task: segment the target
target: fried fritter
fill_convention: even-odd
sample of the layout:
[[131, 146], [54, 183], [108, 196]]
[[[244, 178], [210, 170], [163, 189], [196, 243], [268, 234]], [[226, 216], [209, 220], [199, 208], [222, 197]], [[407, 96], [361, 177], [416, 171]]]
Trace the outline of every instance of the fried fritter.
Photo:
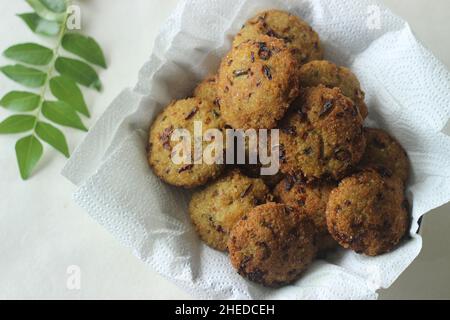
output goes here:
[[210, 76], [203, 80], [196, 88], [194, 92], [194, 96], [212, 103], [217, 103], [217, 81], [216, 76]]
[[314, 223], [317, 235], [316, 237], [316, 241], [319, 251], [324, 251], [335, 248], [338, 245], [328, 232], [326, 220], [326, 209], [330, 192], [336, 187], [336, 183], [326, 181], [322, 182], [306, 183], [296, 180], [295, 177], [287, 176], [275, 187], [274, 192], [275, 199], [285, 204], [300, 207], [311, 219]]
[[336, 88], [330, 89], [322, 86], [311, 88], [306, 88], [302, 95], [294, 105], [287, 117], [281, 122], [280, 139], [280, 164], [282, 172], [293, 176], [298, 176], [302, 175], [308, 180], [327, 178], [338, 180], [346, 175], [352, 168], [358, 164], [362, 157], [365, 149], [365, 138], [363, 134], [363, 120], [353, 101], [343, 95], [340, 89]]
[[198, 233], [203, 241], [213, 248], [223, 251], [227, 251], [227, 243], [229, 234], [232, 228], [238, 220], [256, 206], [265, 202], [269, 194], [269, 190], [261, 179], [255, 179], [249, 178], [243, 175], [237, 170], [233, 170], [204, 189], [197, 192], [193, 195], [189, 205], [189, 211], [191, 219], [195, 226]]
[[[180, 143], [179, 141], [171, 141], [171, 137], [175, 129], [186, 129], [191, 133], [191, 137], [194, 137], [194, 121], [201, 121], [203, 133], [207, 130], [215, 128], [220, 129], [224, 128], [224, 123], [214, 105], [208, 101], [197, 98], [191, 98], [173, 102], [166, 107], [155, 119], [150, 129], [148, 148], [148, 161], [154, 173], [161, 179], [167, 183], [176, 186], [191, 188], [203, 185], [209, 181], [219, 176], [224, 169], [224, 165], [215, 163], [210, 165], [204, 162], [201, 164], [194, 164], [194, 144], [192, 140], [191, 163], [187, 163], [175, 164], [172, 160], [172, 154], [174, 147]], [[203, 141], [203, 147], [207, 146], [210, 142]]]
[[296, 57], [297, 61], [301, 64], [314, 60], [319, 60], [323, 58], [323, 50], [321, 46], [318, 34], [305, 22], [296, 16], [284, 11], [278, 10], [269, 10], [259, 14], [247, 21], [235, 38], [233, 45], [236, 46], [248, 40], [258, 41], [264, 35], [279, 39], [285, 42], [288, 47]]
[[319, 61], [312, 61], [302, 66], [300, 70], [300, 85], [303, 87], [315, 87], [319, 85], [323, 85], [330, 88], [339, 87], [343, 94], [353, 100], [353, 101], [358, 107], [361, 115], [364, 120], [368, 114], [368, 109], [364, 100], [365, 94], [362, 90], [358, 79], [348, 68], [340, 67], [329, 61], [323, 60]]
[[287, 48], [283, 41], [266, 36], [260, 38], [258, 42], [254, 41], [245, 42], [233, 48], [223, 60], [221, 64], [218, 76], [218, 100], [222, 115], [227, 124], [236, 129], [272, 129], [283, 116], [291, 103], [298, 95], [299, 91], [298, 71], [298, 65], [293, 55]]
[[243, 217], [232, 229], [228, 245], [231, 262], [238, 273], [252, 281], [271, 287], [277, 287], [288, 284], [298, 279], [302, 273], [313, 260], [316, 255], [317, 249], [314, 243], [315, 235], [314, 226], [311, 220], [297, 207], [293, 207], [282, 204], [269, 203], [255, 208], [247, 215]]
[[342, 180], [338, 187], [331, 192], [326, 212], [328, 230], [336, 241], [345, 248], [349, 248], [359, 253], [363, 253], [369, 256], [376, 256], [390, 251], [398, 244], [405, 234], [409, 224], [408, 203], [403, 194], [403, 184], [399, 178], [393, 177], [384, 177], [375, 170], [370, 169]]
[[390, 170], [392, 174], [400, 178], [405, 183], [407, 182], [410, 172], [410, 165], [407, 153], [403, 148], [396, 140], [383, 130], [371, 128], [365, 128], [364, 131], [367, 143], [367, 147], [360, 165], [363, 167], [380, 166]]

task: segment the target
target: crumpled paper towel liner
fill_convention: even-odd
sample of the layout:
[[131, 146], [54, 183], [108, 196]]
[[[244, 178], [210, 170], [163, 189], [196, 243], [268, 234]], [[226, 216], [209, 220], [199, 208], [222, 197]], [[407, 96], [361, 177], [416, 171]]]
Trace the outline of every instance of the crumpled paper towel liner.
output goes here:
[[[278, 0], [194, 0], [182, 1], [160, 31], [150, 58], [141, 69], [138, 82], [134, 89], [126, 89], [122, 91], [88, 134], [64, 168], [63, 174], [79, 187], [74, 197], [75, 201], [147, 264], [168, 279], [198, 298], [236, 299], [372, 299], [377, 297], [376, 289], [389, 287], [421, 251], [422, 243], [417, 222], [421, 215], [450, 201], [450, 138], [441, 132], [450, 117], [450, 75], [443, 65], [415, 39], [408, 24], [374, 1]], [[186, 191], [171, 187], [161, 182], [148, 167], [145, 151], [148, 127], [155, 115], [172, 100], [187, 97], [202, 78], [216, 71], [221, 59], [229, 49], [231, 40], [246, 20], [258, 12], [271, 7], [287, 10], [305, 19], [321, 36], [327, 59], [349, 67], [357, 74], [366, 93], [370, 114], [367, 124], [385, 129], [398, 139], [408, 152], [412, 165], [412, 178], [407, 190], [412, 206], [411, 238], [404, 242], [393, 252], [374, 258], [360, 255], [348, 250], [340, 250], [323, 260], [317, 260], [295, 284], [279, 289], [268, 289], [241, 278], [230, 265], [226, 254], [212, 250], [200, 241], [189, 220], [187, 209], [190, 194]], [[379, 28], [370, 27], [368, 20], [375, 10], [379, 15]]]

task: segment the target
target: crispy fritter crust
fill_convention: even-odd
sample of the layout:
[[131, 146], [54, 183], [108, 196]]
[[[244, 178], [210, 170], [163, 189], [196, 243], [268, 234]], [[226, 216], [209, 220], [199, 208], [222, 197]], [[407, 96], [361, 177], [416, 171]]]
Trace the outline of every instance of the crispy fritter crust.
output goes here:
[[369, 256], [376, 256], [390, 251], [396, 246], [406, 233], [409, 224], [408, 205], [403, 193], [403, 185], [399, 178], [391, 177], [384, 177], [374, 170], [366, 170], [343, 180], [338, 187], [331, 192], [326, 212], [328, 230], [336, 241], [345, 248], [349, 248], [359, 253], [363, 253]]
[[410, 164], [408, 156], [403, 147], [396, 140], [383, 130], [370, 128], [365, 128], [364, 131], [367, 143], [366, 151], [361, 162], [362, 167], [380, 166], [390, 170], [393, 175], [398, 177], [406, 184], [410, 174]]
[[243, 175], [237, 170], [233, 170], [221, 178], [204, 189], [195, 193], [192, 198], [189, 205], [189, 211], [191, 219], [198, 233], [203, 241], [213, 248], [223, 251], [227, 251], [227, 244], [229, 233], [236, 222], [256, 206], [265, 202], [269, 194], [269, 190], [261, 179], [255, 179], [249, 178]]
[[228, 247], [232, 264], [239, 274], [255, 282], [271, 287], [278, 287], [295, 281], [313, 260], [316, 255], [317, 249], [314, 243], [315, 232], [313, 222], [297, 207], [293, 207], [282, 204], [269, 203], [257, 207], [239, 221], [231, 231]]
[[222, 61], [218, 76], [218, 100], [223, 117], [227, 124], [236, 129], [272, 129], [283, 116], [291, 103], [299, 94], [298, 66], [293, 54], [288, 50], [283, 41], [265, 36], [260, 38], [258, 42], [252, 41], [247, 41], [232, 49]]
[[316, 233], [316, 242], [319, 250], [324, 251], [335, 248], [338, 245], [328, 232], [326, 220], [326, 209], [330, 193], [336, 187], [336, 183], [330, 182], [316, 182], [307, 184], [297, 180], [291, 176], [287, 176], [275, 187], [274, 192], [275, 199], [280, 202], [292, 206], [298, 206], [309, 216], [315, 225]]
[[236, 46], [248, 40], [258, 40], [265, 35], [273, 37], [284, 41], [288, 47], [293, 53], [300, 65], [313, 60], [319, 60], [323, 58], [323, 50], [321, 46], [318, 34], [305, 22], [296, 16], [284, 11], [276, 10], [270, 10], [261, 13], [249, 20], [243, 27], [237, 35], [233, 43]]
[[[194, 137], [194, 121], [201, 121], [203, 125], [203, 133], [209, 129], [215, 128], [222, 129], [224, 126], [223, 120], [213, 104], [205, 100], [201, 100], [197, 97], [173, 102], [170, 104], [157, 116], [150, 129], [148, 149], [148, 161], [155, 174], [161, 179], [169, 184], [180, 187], [191, 188], [203, 185], [210, 180], [219, 176], [224, 169], [224, 165], [216, 164], [209, 165], [205, 163], [199, 164], [177, 164], [173, 163], [171, 156], [174, 147], [181, 142], [177, 141], [171, 141], [171, 135], [175, 129], [187, 129], [191, 133], [191, 137]], [[204, 149], [210, 142], [204, 141]], [[194, 155], [194, 151], [192, 151], [192, 158]]]
[[196, 88], [194, 92], [194, 96], [212, 103], [216, 104], [217, 102], [217, 81], [216, 76], [209, 76], [200, 83]]
[[303, 87], [314, 87], [321, 84], [327, 87], [332, 88], [336, 87], [340, 88], [343, 94], [353, 100], [358, 107], [363, 119], [367, 118], [368, 112], [368, 108], [364, 101], [365, 94], [361, 89], [360, 83], [356, 76], [348, 68], [340, 67], [329, 61], [323, 60], [321, 61], [312, 61], [302, 66], [300, 70], [300, 85]]
[[325, 178], [330, 178], [338, 180], [346, 175], [362, 158], [365, 148], [365, 139], [363, 133], [363, 120], [357, 108], [351, 100], [343, 95], [340, 89], [336, 88], [330, 89], [322, 86], [307, 88], [286, 118], [282, 121], [280, 135], [280, 163], [282, 172], [294, 176], [303, 176], [310, 180]]

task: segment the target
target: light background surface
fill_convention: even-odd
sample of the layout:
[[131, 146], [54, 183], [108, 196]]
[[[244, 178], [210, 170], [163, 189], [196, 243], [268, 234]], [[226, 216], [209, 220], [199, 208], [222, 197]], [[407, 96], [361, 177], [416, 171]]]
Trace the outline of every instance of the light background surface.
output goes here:
[[[32, 179], [26, 182], [20, 181], [14, 153], [15, 136], [0, 136], [0, 298], [5, 299], [112, 299], [187, 299], [191, 297], [149, 269], [84, 212], [74, 204], [70, 197], [76, 189], [59, 174], [66, 160], [54, 151], [46, 152]], [[153, 0], [80, 0], [83, 32], [93, 36], [100, 42], [106, 53], [109, 69], [99, 72], [105, 88], [101, 95], [86, 90], [86, 98], [93, 116], [87, 123], [91, 126], [117, 94], [125, 87], [134, 85], [139, 68], [150, 55], [159, 28], [174, 8], [178, 0], [157, 1]], [[390, 289], [380, 291], [380, 299], [450, 299], [450, 204], [429, 213], [424, 220], [422, 231], [424, 246], [420, 255]], [[448, 34], [450, 30], [450, 0], [381, 0], [390, 8], [409, 22], [417, 36], [428, 48], [450, 68], [450, 46]], [[32, 41], [37, 39], [14, 14], [30, 11], [25, 1], [0, 0], [0, 51], [18, 42]], [[67, 267], [77, 265], [81, 270], [81, 290], [67, 290]], [[66, 129], [71, 151], [82, 140], [83, 134], [70, 129]], [[0, 80], [0, 95], [20, 87], [2, 76]], [[0, 65], [12, 63], [0, 56]], [[9, 113], [0, 109], [0, 120]]]

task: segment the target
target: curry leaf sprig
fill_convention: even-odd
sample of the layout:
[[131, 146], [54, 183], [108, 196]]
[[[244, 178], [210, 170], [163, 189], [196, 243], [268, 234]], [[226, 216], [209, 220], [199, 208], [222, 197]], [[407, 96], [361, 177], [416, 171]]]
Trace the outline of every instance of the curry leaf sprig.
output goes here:
[[[88, 131], [81, 117], [91, 117], [79, 85], [101, 91], [102, 85], [97, 72], [91, 65], [95, 65], [103, 68], [107, 67], [103, 53], [97, 42], [92, 38], [67, 29], [69, 0], [26, 0], [34, 11], [18, 15], [34, 33], [44, 36], [54, 38], [54, 48], [49, 48], [37, 43], [23, 43], [14, 45], [4, 50], [4, 56], [17, 63], [0, 67], [0, 71], [8, 78], [24, 86], [26, 90], [8, 92], [0, 99], [0, 105], [10, 111], [17, 113], [0, 122], [0, 134], [27, 134], [17, 141], [15, 148], [20, 175], [25, 180], [29, 178], [43, 154], [43, 146], [41, 141], [45, 142], [68, 158], [69, 150], [66, 138], [59, 126], [68, 127]], [[62, 55], [64, 50], [80, 58], [75, 59]], [[51, 92], [53, 99], [47, 99]]]

